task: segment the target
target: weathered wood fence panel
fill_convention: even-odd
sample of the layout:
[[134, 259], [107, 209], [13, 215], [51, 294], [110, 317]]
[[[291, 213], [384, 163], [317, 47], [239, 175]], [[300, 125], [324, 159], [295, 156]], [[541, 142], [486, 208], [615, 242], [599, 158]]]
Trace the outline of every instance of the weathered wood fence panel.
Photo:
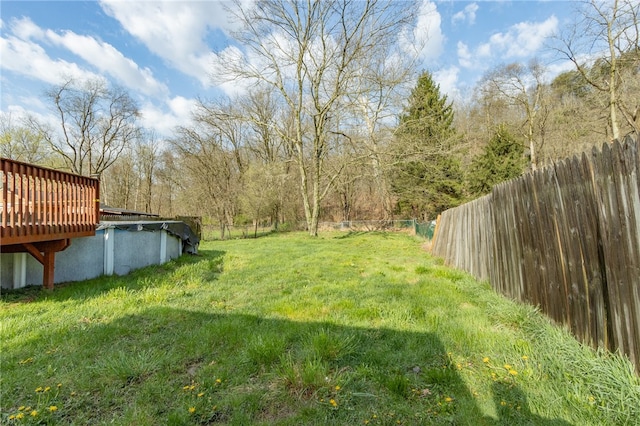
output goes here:
[[567, 325], [580, 340], [588, 344], [625, 353], [640, 372], [640, 151], [637, 142], [615, 143], [581, 156], [569, 159], [495, 187], [491, 194], [459, 207], [444, 212], [439, 220], [432, 248], [434, 254], [444, 258], [447, 264], [467, 271], [481, 280], [489, 280], [495, 290], [509, 297], [536, 305], [557, 322]]
[[493, 254], [493, 224], [488, 222], [479, 227], [475, 217], [491, 214], [490, 204], [492, 196], [488, 195], [477, 199], [466, 204], [461, 208], [446, 210], [441, 216], [437, 225], [437, 233], [444, 233], [444, 235], [435, 235], [433, 251], [443, 257], [452, 264], [471, 273], [480, 280], [490, 280], [489, 269], [490, 261]]

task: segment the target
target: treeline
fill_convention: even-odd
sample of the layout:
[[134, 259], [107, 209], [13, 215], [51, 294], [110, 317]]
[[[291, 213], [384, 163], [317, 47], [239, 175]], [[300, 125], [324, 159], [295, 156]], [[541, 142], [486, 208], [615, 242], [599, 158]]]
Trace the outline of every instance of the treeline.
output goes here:
[[[406, 218], [431, 219], [444, 210], [488, 193], [493, 185], [600, 143], [639, 133], [640, 51], [638, 44], [638, 7], [634, 2], [586, 3], [577, 25], [553, 40], [558, 56], [573, 61], [574, 69], [547, 80], [548, 70], [538, 61], [504, 64], [486, 73], [464, 101], [453, 101], [443, 94], [429, 71], [415, 72], [415, 58], [405, 51], [401, 57], [397, 54], [406, 28], [414, 23], [413, 4], [402, 2], [341, 2], [337, 0], [312, 3], [306, 8], [289, 8], [285, 2], [258, 3], [236, 11], [242, 28], [234, 36], [252, 55], [228, 57], [214, 75], [221, 82], [232, 79], [249, 83], [239, 96], [199, 100], [190, 123], [175, 129], [172, 136], [164, 139], [138, 126], [139, 108], [126, 92], [95, 81], [81, 82], [70, 80], [52, 87], [45, 97], [63, 126], [52, 129], [32, 118], [18, 119], [2, 114], [1, 156], [101, 177], [101, 200], [110, 206], [157, 213], [163, 216], [197, 215], [222, 226], [265, 221], [280, 226], [306, 222], [310, 234], [316, 234], [318, 221]], [[579, 32], [580, 24], [604, 31]], [[273, 41], [286, 35], [287, 45]], [[582, 42], [594, 51], [577, 48]]]

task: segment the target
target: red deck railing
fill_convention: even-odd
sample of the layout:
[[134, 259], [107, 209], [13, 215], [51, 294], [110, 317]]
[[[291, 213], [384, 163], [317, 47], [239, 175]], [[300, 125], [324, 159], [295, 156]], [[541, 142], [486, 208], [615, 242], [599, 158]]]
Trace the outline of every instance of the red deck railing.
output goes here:
[[0, 158], [1, 188], [2, 195], [0, 214], [0, 245], [5, 246], [66, 239], [95, 235], [95, 228], [99, 220], [99, 180], [41, 167], [12, 160]]

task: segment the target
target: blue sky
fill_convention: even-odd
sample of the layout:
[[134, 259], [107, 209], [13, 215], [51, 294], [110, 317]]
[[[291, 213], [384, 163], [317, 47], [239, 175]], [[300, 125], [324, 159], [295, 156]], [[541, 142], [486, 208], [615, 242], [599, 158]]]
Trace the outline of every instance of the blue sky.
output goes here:
[[[186, 123], [196, 97], [210, 98], [228, 89], [215, 85], [210, 76], [212, 64], [229, 45], [228, 33], [233, 27], [222, 1], [165, 1], [109, 0], [93, 2], [73, 1], [0, 1], [1, 24], [0, 53], [1, 111], [16, 117], [29, 113], [44, 120], [52, 120], [42, 96], [43, 91], [66, 76], [82, 78], [101, 76], [125, 88], [141, 106], [143, 125], [163, 136], [169, 136], [174, 126]], [[414, 32], [428, 39], [421, 54], [422, 68], [431, 71], [444, 92], [454, 99], [464, 99], [477, 80], [487, 71], [498, 64], [527, 60], [535, 56], [549, 66], [550, 77], [571, 67], [565, 62], [556, 61], [544, 40], [571, 22], [575, 3], [567, 1], [450, 1], [423, 1], [416, 4], [417, 24]]]

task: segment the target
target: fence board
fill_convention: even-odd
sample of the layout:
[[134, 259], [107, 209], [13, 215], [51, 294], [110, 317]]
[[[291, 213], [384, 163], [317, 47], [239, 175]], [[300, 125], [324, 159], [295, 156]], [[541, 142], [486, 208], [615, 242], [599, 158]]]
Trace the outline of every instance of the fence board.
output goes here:
[[580, 340], [591, 345], [622, 351], [640, 371], [640, 156], [639, 141], [622, 144], [615, 143], [581, 156], [570, 158], [515, 180], [495, 186], [491, 194], [459, 207], [443, 212], [432, 246], [433, 253], [444, 258], [446, 264], [466, 270], [481, 280], [488, 279], [497, 291], [509, 297], [536, 305], [554, 320], [567, 325]]

